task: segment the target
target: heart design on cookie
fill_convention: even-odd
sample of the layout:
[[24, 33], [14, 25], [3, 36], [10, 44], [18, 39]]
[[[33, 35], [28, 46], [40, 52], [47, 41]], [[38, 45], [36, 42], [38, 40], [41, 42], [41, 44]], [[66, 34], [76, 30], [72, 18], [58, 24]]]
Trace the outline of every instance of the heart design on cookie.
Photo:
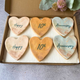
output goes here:
[[37, 37], [32, 37], [29, 42], [30, 43], [30, 47], [32, 52], [37, 59], [39, 61], [43, 60], [48, 54], [50, 51], [52, 47], [53, 43], [52, 39], [48, 37], [46, 37], [41, 40]]
[[33, 18], [32, 18], [30, 22], [31, 26], [35, 33], [38, 33], [36, 34], [40, 36], [38, 37], [42, 37], [46, 32], [47, 34], [47, 32], [49, 29], [51, 25], [51, 19], [46, 17], [44, 17], [41, 21], [39, 18], [35, 17]]
[[29, 25], [29, 21], [30, 22], [28, 17], [16, 18], [18, 17], [10, 17], [9, 20], [9, 26], [12, 31], [17, 35], [21, 34], [27, 27]]
[[65, 38], [61, 37], [63, 36], [58, 35], [54, 37], [53, 42], [54, 40], [54, 45], [56, 49], [65, 59], [69, 59], [73, 54], [75, 50], [77, 45], [77, 41], [75, 37], [73, 36], [72, 35]]
[[29, 40], [27, 36], [24, 35], [18, 38], [10, 37], [9, 37], [6, 39], [5, 44], [7, 52], [15, 59], [17, 60], [20, 59], [25, 52], [28, 46]]
[[63, 18], [62, 19], [59, 17], [55, 17], [52, 19], [52, 23], [55, 29], [61, 36], [65, 36], [72, 30], [73, 26], [73, 19], [69, 17]]

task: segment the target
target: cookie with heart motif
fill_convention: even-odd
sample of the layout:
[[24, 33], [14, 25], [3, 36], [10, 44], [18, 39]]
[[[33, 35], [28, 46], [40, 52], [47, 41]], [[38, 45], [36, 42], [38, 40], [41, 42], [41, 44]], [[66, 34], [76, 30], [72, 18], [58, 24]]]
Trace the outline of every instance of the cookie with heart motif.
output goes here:
[[56, 49], [65, 59], [69, 59], [73, 54], [75, 50], [77, 45], [77, 41], [75, 37], [73, 36], [72, 35], [65, 38], [61, 37], [63, 36], [58, 35], [54, 37], [53, 42], [54, 40], [54, 45]]
[[46, 32], [47, 34], [47, 32], [49, 29], [51, 25], [51, 19], [46, 17], [44, 17], [41, 21], [39, 18], [35, 17], [31, 19], [30, 23], [32, 28], [37, 35], [39, 35], [39, 37], [42, 37]]
[[30, 47], [33, 54], [37, 59], [39, 61], [43, 60], [49, 53], [52, 47], [53, 43], [52, 39], [48, 37], [46, 37], [41, 40], [37, 37], [32, 37], [29, 42], [30, 43]]
[[24, 36], [18, 37], [20, 38], [8, 37], [5, 42], [5, 46], [7, 50], [7, 51], [13, 58], [17, 60], [20, 59], [25, 52], [28, 46], [29, 40], [27, 36], [23, 35]]
[[9, 26], [12, 31], [17, 35], [21, 34], [24, 30], [28, 27], [29, 23], [30, 22], [28, 17], [16, 18], [18, 17], [10, 17], [9, 20]]
[[62, 19], [59, 17], [55, 17], [52, 19], [52, 23], [55, 29], [61, 36], [65, 36], [72, 30], [73, 26], [73, 19], [69, 17], [63, 18]]

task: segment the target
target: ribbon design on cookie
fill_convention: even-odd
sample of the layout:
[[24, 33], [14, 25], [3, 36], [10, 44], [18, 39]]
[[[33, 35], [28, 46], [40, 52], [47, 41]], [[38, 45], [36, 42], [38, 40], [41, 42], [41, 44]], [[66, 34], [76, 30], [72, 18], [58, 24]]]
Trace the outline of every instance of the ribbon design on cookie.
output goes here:
[[53, 42], [54, 40], [54, 45], [56, 49], [65, 59], [69, 59], [73, 54], [75, 50], [77, 45], [77, 41], [75, 37], [73, 36], [72, 35], [65, 38], [61, 37], [63, 36], [58, 35], [54, 37]]
[[46, 37], [41, 40], [37, 37], [32, 37], [29, 42], [30, 43], [30, 47], [32, 52], [37, 59], [39, 61], [43, 60], [49, 53], [52, 47], [53, 43], [52, 39], [48, 37]]
[[55, 17], [52, 19], [52, 23], [54, 27], [54, 28], [61, 36], [65, 36], [72, 30], [73, 26], [73, 19], [69, 17], [67, 17], [62, 19], [59, 17]]

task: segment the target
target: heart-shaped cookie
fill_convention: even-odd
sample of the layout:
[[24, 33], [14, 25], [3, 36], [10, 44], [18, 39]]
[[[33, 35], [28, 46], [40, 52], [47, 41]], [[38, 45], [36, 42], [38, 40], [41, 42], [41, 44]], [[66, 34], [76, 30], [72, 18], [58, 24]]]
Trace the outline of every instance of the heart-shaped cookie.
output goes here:
[[75, 50], [77, 45], [77, 41], [75, 37], [73, 36], [69, 36], [65, 38], [61, 37], [63, 36], [57, 35], [59, 36], [55, 36], [54, 39], [53, 39], [56, 50], [66, 59], [69, 59], [71, 57]]
[[43, 60], [48, 54], [50, 51], [52, 47], [53, 43], [52, 39], [48, 37], [45, 37], [45, 38], [41, 40], [37, 37], [32, 37], [29, 42], [30, 43], [30, 47], [32, 52], [37, 59], [39, 61]]
[[41, 21], [39, 18], [35, 17], [33, 18], [32, 18], [30, 22], [31, 26], [35, 33], [36, 33], [41, 37], [48, 31], [51, 25], [51, 19], [46, 17], [44, 17]]
[[19, 39], [12, 37], [8, 37], [5, 42], [5, 45], [8, 52], [13, 58], [17, 60], [21, 58], [21, 57], [25, 52], [28, 46], [28, 43], [29, 41], [27, 36], [24, 35], [18, 38]]
[[12, 31], [17, 35], [21, 34], [27, 27], [29, 25], [29, 21], [30, 22], [28, 17], [16, 18], [18, 17], [10, 17], [9, 20], [9, 26]]
[[62, 19], [59, 17], [55, 17], [52, 19], [52, 23], [55, 29], [56, 31], [57, 29], [57, 31], [61, 36], [65, 36], [72, 30], [73, 26], [73, 19], [69, 17], [64, 18]]

